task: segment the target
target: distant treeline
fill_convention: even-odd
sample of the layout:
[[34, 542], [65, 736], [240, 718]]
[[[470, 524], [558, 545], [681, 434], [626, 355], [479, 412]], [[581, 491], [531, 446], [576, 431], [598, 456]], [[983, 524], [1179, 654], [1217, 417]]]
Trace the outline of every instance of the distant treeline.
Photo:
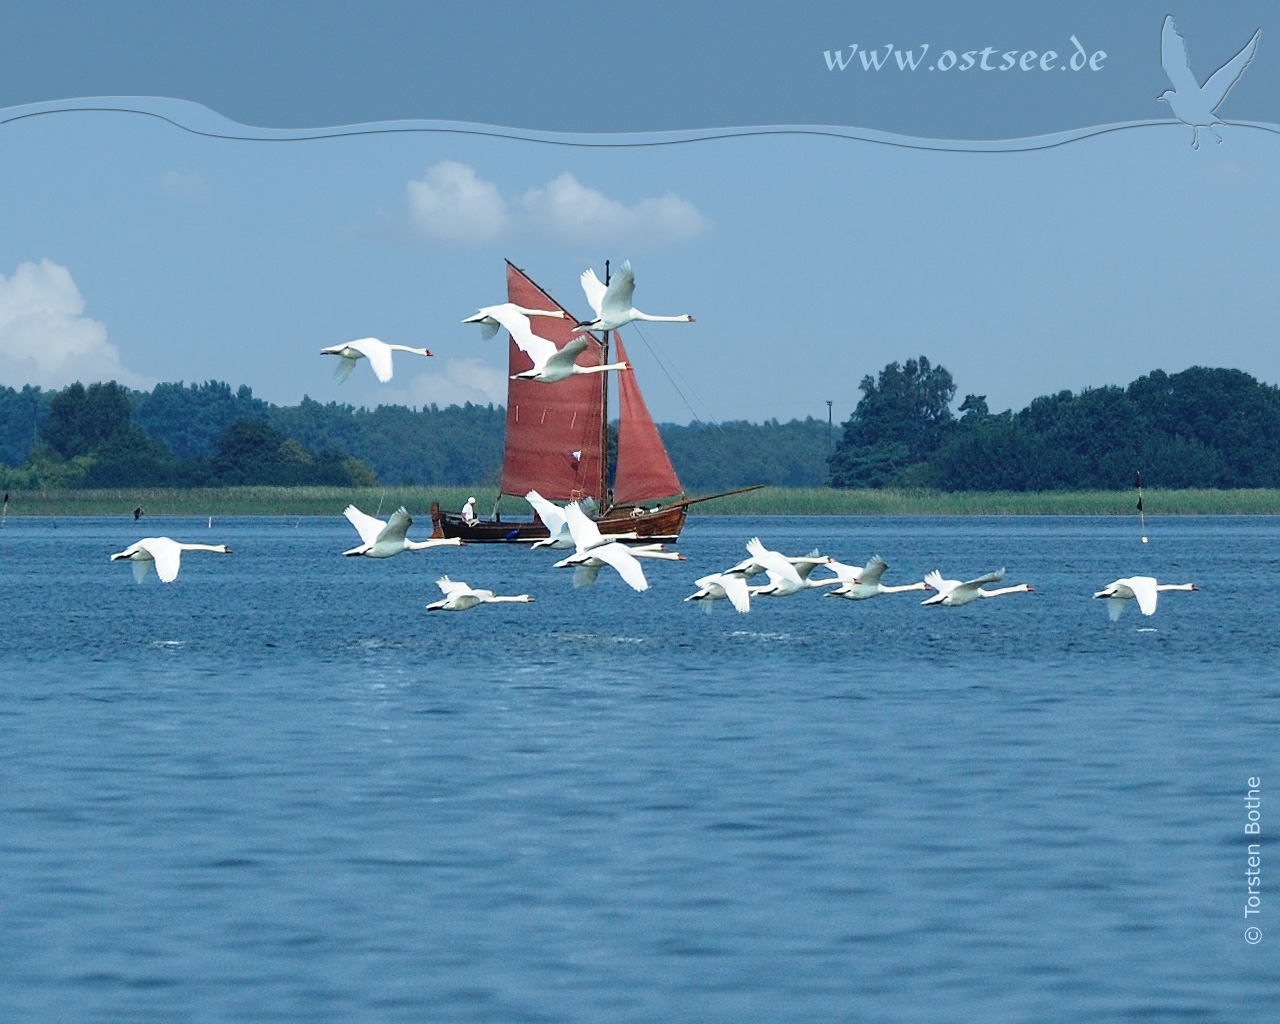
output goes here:
[[[384, 405], [372, 410], [304, 398], [298, 406], [277, 406], [254, 397], [250, 388], [211, 381], [200, 384], [164, 383], [147, 392], [132, 391], [113, 382], [71, 386], [52, 393], [34, 387], [0, 388], [0, 464], [5, 487], [200, 487], [254, 485], [365, 486], [373, 482], [394, 486], [498, 485], [506, 417], [504, 407], [470, 405], [414, 409]], [[821, 486], [826, 482], [827, 424], [811, 419], [802, 421], [659, 427], [686, 489], [699, 493], [756, 483], [784, 486]]]
[[863, 394], [830, 461], [833, 487], [927, 487], [950, 491], [1025, 491], [1115, 489], [1132, 486], [1137, 470], [1147, 484], [1167, 488], [1267, 488], [1280, 486], [1280, 390], [1238, 370], [1195, 367], [1170, 375], [1158, 369], [1124, 387], [1110, 386], [1039, 397], [1021, 412], [990, 413], [984, 396], [967, 394], [955, 418], [949, 408], [957, 390], [948, 371], [922, 357], [888, 365], [876, 378], [866, 376], [859, 387]]
[[[1195, 367], [1173, 375], [1157, 370], [1129, 384], [1042, 396], [1019, 412], [990, 413], [984, 396], [968, 394], [953, 415], [956, 387], [949, 372], [922, 356], [862, 378], [862, 397], [828, 459], [828, 424], [816, 419], [658, 427], [687, 493], [698, 494], [757, 484], [787, 487], [932, 488], [948, 491], [1110, 490], [1130, 486], [1137, 470], [1149, 485], [1166, 488], [1280, 488], [1280, 390], [1241, 371]], [[496, 486], [501, 472], [505, 411], [501, 406], [380, 406], [372, 410], [304, 398], [298, 406], [280, 407], [254, 397], [250, 388], [212, 381], [199, 384], [167, 383], [141, 393], [107, 382], [52, 391], [0, 388], [0, 476], [4, 487], [208, 487], [254, 485], [371, 486]]]

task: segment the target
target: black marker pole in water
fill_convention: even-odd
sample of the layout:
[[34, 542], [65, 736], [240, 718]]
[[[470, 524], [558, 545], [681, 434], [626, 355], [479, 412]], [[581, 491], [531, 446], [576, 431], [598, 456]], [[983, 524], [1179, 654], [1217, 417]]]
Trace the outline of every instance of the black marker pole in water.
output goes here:
[[1138, 493], [1137, 504], [1137, 509], [1140, 515], [1142, 534], [1142, 543], [1147, 545], [1148, 541], [1145, 528], [1145, 515], [1143, 505], [1142, 489], [1140, 472], [1135, 472], [1135, 487]]

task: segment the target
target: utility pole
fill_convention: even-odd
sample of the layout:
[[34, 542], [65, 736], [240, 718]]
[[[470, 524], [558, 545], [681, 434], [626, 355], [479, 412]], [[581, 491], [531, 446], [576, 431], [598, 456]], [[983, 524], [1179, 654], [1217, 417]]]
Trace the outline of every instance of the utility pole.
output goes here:
[[832, 452], [832, 412], [833, 400], [827, 400], [826, 403], [828, 406], [828, 456], [830, 456]]

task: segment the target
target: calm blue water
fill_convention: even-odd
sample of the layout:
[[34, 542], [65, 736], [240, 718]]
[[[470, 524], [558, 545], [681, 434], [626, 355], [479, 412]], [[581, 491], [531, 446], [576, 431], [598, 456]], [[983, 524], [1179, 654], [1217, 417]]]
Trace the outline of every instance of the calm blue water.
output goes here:
[[[373, 561], [340, 557], [355, 535], [337, 516], [323, 519], [148, 519], [10, 519], [0, 536], [5, 603], [0, 711], [0, 1019], [27, 1022], [738, 1021], [1219, 1021], [1266, 1020], [1280, 1001], [1280, 896], [1265, 888], [1262, 914], [1246, 922], [1245, 789], [1249, 775], [1263, 778], [1264, 881], [1269, 879], [1280, 704], [1280, 519], [1152, 519], [1147, 547], [1127, 518], [694, 518], [680, 545], [688, 563], [645, 563], [653, 589], [636, 595], [613, 574], [578, 592], [551, 552], [476, 545]], [[960, 580], [1002, 566], [1037, 590], [955, 609], [920, 608], [920, 593], [853, 603], [808, 595], [757, 602], [749, 616], [682, 603], [695, 577], [736, 562], [752, 534], [793, 555], [817, 547], [855, 565], [877, 552], [892, 564], [885, 583], [911, 582], [935, 567]], [[129, 567], [106, 559], [143, 534], [230, 545], [235, 555], [187, 554], [177, 583], [135, 585]], [[1131, 610], [1115, 625], [1089, 594], [1117, 577], [1142, 573], [1203, 589], [1163, 596], [1153, 619]], [[533, 592], [538, 603], [427, 615], [443, 572], [502, 593]]]

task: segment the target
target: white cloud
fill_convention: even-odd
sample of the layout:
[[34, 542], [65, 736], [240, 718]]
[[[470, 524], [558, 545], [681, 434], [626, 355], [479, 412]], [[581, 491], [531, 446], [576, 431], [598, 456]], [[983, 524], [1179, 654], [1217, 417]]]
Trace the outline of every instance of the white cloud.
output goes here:
[[495, 239], [506, 229], [508, 222], [507, 207], [496, 185], [479, 179], [473, 167], [450, 161], [444, 161], [429, 168], [423, 179], [410, 181], [407, 186], [410, 214], [417, 228], [428, 237], [442, 241], [468, 241], [483, 242]]
[[564, 172], [542, 188], [532, 188], [508, 204], [494, 183], [482, 180], [474, 167], [446, 160], [430, 167], [422, 179], [408, 182], [408, 208], [413, 225], [422, 235], [437, 241], [490, 242], [507, 235], [550, 236], [573, 243], [656, 244], [693, 238], [706, 232], [712, 224], [691, 202], [670, 193], [628, 205], [578, 181], [570, 172]]
[[30, 384], [57, 389], [75, 381], [90, 382], [113, 380], [130, 387], [147, 387], [154, 383], [122, 366], [118, 349], [108, 342], [105, 324], [83, 316], [85, 303], [67, 268], [44, 258], [39, 264], [22, 262], [10, 279], [0, 275], [0, 383], [15, 387]]
[[572, 242], [663, 242], [687, 239], [704, 233], [711, 223], [689, 202], [670, 193], [656, 198], [643, 199], [631, 206], [610, 198], [600, 191], [582, 184], [570, 172], [564, 172], [542, 189], [529, 189], [521, 200], [535, 228], [551, 231]]
[[440, 407], [468, 402], [481, 405], [506, 404], [507, 378], [505, 371], [494, 368], [474, 359], [444, 361], [442, 373], [421, 373], [401, 385], [398, 376], [391, 387], [378, 389], [371, 397], [371, 404], [422, 406], [434, 403]]

